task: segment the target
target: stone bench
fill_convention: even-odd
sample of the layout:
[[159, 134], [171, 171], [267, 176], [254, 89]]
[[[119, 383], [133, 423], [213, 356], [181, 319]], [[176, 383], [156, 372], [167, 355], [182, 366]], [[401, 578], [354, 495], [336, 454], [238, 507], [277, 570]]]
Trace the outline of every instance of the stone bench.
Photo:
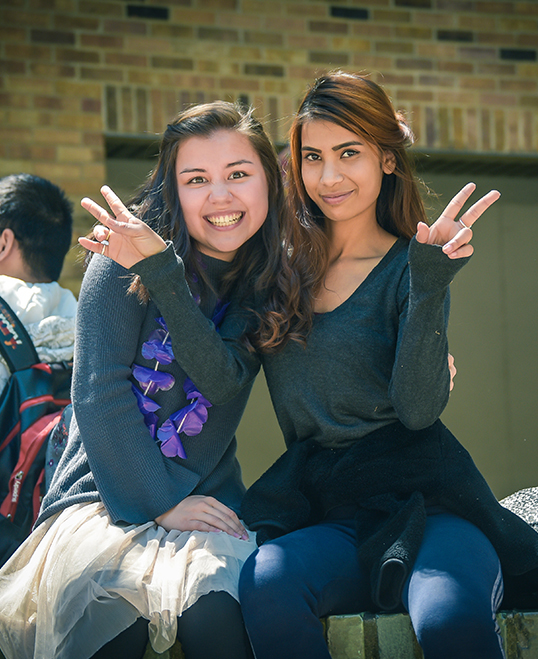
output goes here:
[[[324, 621], [329, 650], [333, 659], [422, 659], [422, 653], [418, 645], [408, 616], [403, 614], [387, 614], [377, 615], [365, 613], [356, 615], [331, 616]], [[538, 659], [538, 612], [514, 612], [508, 611], [499, 613], [497, 617], [504, 642], [507, 659]], [[184, 659], [179, 642], [167, 653], [156, 655], [149, 646], [143, 659]]]

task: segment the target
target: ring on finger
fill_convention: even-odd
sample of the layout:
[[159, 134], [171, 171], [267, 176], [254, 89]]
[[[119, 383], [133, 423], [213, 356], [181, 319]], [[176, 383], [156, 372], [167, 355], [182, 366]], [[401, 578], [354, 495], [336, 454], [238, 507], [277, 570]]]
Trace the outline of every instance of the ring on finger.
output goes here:
[[470, 227], [465, 224], [461, 218], [457, 220], [458, 221], [462, 227], [462, 228], [466, 229], [470, 229]]
[[101, 252], [101, 256], [105, 254], [106, 247], [111, 243], [109, 243], [109, 239], [111, 234], [111, 230], [112, 229], [108, 228], [108, 232], [104, 240], [103, 239], [100, 243], [103, 247]]

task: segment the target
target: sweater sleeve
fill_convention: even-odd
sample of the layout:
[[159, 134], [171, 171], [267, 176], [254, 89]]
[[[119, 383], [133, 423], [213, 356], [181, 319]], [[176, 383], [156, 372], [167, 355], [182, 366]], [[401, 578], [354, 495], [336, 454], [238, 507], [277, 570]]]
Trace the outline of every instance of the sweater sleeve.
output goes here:
[[142, 523], [153, 519], [171, 508], [192, 492], [199, 480], [199, 476], [173, 460], [165, 457], [153, 440], [144, 422], [131, 388], [131, 367], [137, 353], [141, 328], [147, 309], [135, 295], [126, 293], [132, 277], [126, 270], [109, 260], [97, 255], [92, 260], [84, 277], [79, 301], [72, 392], [73, 408], [80, 435], [99, 494], [114, 522]]
[[390, 399], [401, 422], [409, 428], [416, 430], [427, 427], [438, 419], [446, 406], [449, 397], [450, 377], [448, 365], [448, 346], [447, 331], [449, 312], [449, 286], [454, 277], [469, 259], [449, 259], [439, 246], [419, 244], [414, 237], [409, 244], [408, 278], [403, 276], [400, 291], [401, 296], [398, 338], [394, 365], [389, 390]]
[[140, 277], [163, 316], [169, 331], [176, 360], [208, 400], [217, 405], [228, 403], [245, 386], [253, 380], [260, 368], [260, 360], [257, 354], [248, 350], [239, 339], [253, 320], [253, 315], [233, 300], [226, 312], [224, 320], [217, 334], [214, 324], [202, 314], [191, 294], [185, 279], [184, 263], [175, 253], [170, 243], [165, 250], [136, 264], [132, 269]]

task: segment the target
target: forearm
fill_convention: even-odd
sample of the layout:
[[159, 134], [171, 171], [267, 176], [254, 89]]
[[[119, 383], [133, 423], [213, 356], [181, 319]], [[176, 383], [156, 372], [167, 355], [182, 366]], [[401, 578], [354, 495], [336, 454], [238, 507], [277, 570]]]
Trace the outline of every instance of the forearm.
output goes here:
[[175, 358], [207, 399], [214, 404], [223, 404], [229, 401], [248, 383], [254, 378], [259, 369], [259, 359], [257, 355], [248, 351], [240, 340], [249, 317], [231, 306], [227, 312], [219, 335], [215, 330], [214, 324], [202, 314], [191, 294], [185, 279], [183, 262], [175, 254], [170, 244], [165, 251], [139, 262], [131, 270], [140, 275], [142, 282], [148, 289], [153, 300], [164, 317], [171, 338]]
[[420, 244], [412, 240], [409, 249], [409, 289], [407, 302], [400, 315], [400, 323], [395, 361], [389, 392], [394, 407], [402, 423], [411, 428], [417, 429], [429, 426], [441, 415], [448, 401], [450, 386], [450, 374], [448, 362], [448, 346], [447, 331], [449, 311], [449, 284], [468, 259], [449, 260], [438, 247]]

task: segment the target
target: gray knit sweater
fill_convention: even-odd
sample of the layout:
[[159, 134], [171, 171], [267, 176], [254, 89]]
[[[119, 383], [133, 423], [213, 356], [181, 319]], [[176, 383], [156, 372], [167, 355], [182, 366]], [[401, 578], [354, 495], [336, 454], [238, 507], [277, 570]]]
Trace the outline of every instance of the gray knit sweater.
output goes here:
[[[230, 308], [218, 336], [204, 317], [195, 313], [195, 305], [181, 275], [182, 263], [168, 250], [136, 265], [136, 269], [168, 322], [177, 359], [208, 399], [222, 403], [234, 396], [253, 378], [262, 361], [276, 413], [287, 444], [311, 438], [327, 447], [345, 447], [372, 431], [399, 420], [410, 429], [426, 428], [439, 417], [448, 400], [450, 379], [447, 360], [448, 346], [446, 333], [449, 302], [449, 283], [468, 259], [451, 260], [437, 247], [399, 239], [353, 294], [332, 312], [317, 315], [305, 348], [291, 341], [278, 353], [261, 357], [246, 350], [238, 339], [249, 318], [240, 308]], [[195, 334], [204, 345], [204, 351], [189, 352], [186, 345], [189, 334]], [[156, 277], [152, 259], [159, 263], [160, 277]], [[189, 319], [190, 326], [184, 322], [185, 314]]]
[[[191, 494], [211, 495], [238, 511], [244, 488], [236, 455], [235, 433], [251, 388], [245, 387], [224, 404], [209, 408], [208, 419], [199, 435], [191, 437], [180, 435], [187, 454], [187, 459], [165, 457], [147, 429], [131, 388], [133, 363], [151, 368], [155, 367], [155, 360], [146, 360], [141, 353], [141, 347], [152, 331], [160, 327], [156, 320], [161, 314], [154, 302], [141, 303], [136, 295], [126, 292], [133, 275], [110, 260], [98, 255], [93, 257], [83, 280], [78, 308], [72, 393], [73, 415], [67, 447], [57, 469], [50, 489], [44, 499], [37, 523], [75, 503], [102, 501], [114, 522], [141, 523], [154, 519]], [[176, 384], [168, 391], [158, 391], [152, 398], [162, 407], [157, 413], [161, 423], [171, 414], [187, 404], [183, 387], [185, 373], [175, 361], [158, 369], [174, 374]], [[208, 278], [216, 288], [229, 266], [224, 262], [203, 256]], [[216, 303], [216, 295], [206, 295], [199, 308], [188, 292], [194, 314], [211, 316]], [[188, 334], [188, 352], [202, 352], [204, 347], [195, 334]], [[153, 275], [158, 281], [160, 274], [157, 262]], [[186, 287], [182, 270], [182, 285]]]

